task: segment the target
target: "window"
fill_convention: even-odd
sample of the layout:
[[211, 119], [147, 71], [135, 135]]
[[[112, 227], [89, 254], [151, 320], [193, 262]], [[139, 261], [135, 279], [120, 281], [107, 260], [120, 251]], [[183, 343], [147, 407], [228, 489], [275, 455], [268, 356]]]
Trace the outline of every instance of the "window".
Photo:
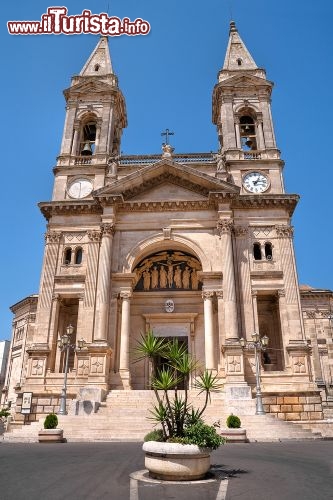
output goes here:
[[254, 119], [250, 116], [247, 115], [240, 118], [240, 130], [241, 146], [244, 151], [253, 150], [257, 150], [257, 144], [255, 126]]
[[271, 243], [265, 243], [265, 258], [268, 260], [272, 260], [273, 256], [272, 255], [272, 247]]
[[67, 265], [71, 264], [72, 253], [72, 249], [70, 248], [66, 248], [64, 254], [64, 258], [63, 262], [66, 266]]
[[254, 260], [262, 260], [261, 247], [260, 243], [254, 243], [253, 246], [253, 252]]
[[98, 72], [100, 67], [99, 63], [98, 65], [97, 63], [94, 67], [94, 71]]
[[78, 265], [82, 263], [82, 260], [83, 252], [82, 248], [77, 248], [75, 252], [75, 264], [77, 264]]
[[242, 60], [243, 59], [239, 58], [237, 60], [237, 65], [240, 66], [242, 65]]

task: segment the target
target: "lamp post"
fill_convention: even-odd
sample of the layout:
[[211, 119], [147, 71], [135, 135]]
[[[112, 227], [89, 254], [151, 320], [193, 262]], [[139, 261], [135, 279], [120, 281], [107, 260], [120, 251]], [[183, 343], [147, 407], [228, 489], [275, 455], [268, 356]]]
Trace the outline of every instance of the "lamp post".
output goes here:
[[66, 329], [66, 333], [62, 335], [58, 342], [58, 346], [61, 352], [65, 352], [65, 361], [64, 380], [60, 398], [60, 405], [58, 413], [60, 415], [67, 415], [66, 407], [67, 389], [67, 381], [69, 358], [69, 352], [71, 349], [76, 350], [76, 349], [81, 350], [85, 345], [85, 340], [83, 339], [78, 340], [77, 344], [71, 344], [71, 336], [74, 331], [74, 327], [70, 324]]
[[252, 341], [248, 342], [243, 338], [240, 339], [240, 343], [243, 349], [254, 349], [255, 355], [255, 364], [256, 386], [256, 415], [263, 415], [266, 413], [263, 406], [262, 399], [261, 387], [260, 370], [261, 366], [259, 352], [261, 351], [265, 351], [268, 345], [269, 339], [266, 335], [260, 338], [258, 333], [254, 332], [252, 335]]

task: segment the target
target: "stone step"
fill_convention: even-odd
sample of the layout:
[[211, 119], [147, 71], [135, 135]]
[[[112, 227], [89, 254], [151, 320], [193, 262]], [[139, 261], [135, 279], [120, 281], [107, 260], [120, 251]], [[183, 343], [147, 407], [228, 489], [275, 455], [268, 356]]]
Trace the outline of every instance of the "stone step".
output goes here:
[[[152, 402], [156, 400], [153, 391], [111, 391], [96, 414], [80, 416], [73, 415], [59, 416], [59, 423], [58, 427], [64, 429], [64, 435], [68, 441], [142, 441], [144, 436], [154, 428], [154, 422], [148, 418]], [[255, 415], [255, 400], [225, 401], [221, 394], [212, 394], [212, 400], [205, 413], [205, 421], [211, 424], [219, 420], [222, 428], [231, 412], [241, 417], [242, 428], [247, 429], [247, 436], [250, 441], [276, 441], [300, 439], [317, 439], [321, 437], [320, 433], [312, 433], [309, 428], [305, 428], [297, 424], [279, 420], [271, 415]], [[38, 440], [38, 432], [43, 426], [44, 418], [39, 421], [4, 434], [4, 440], [14, 442], [18, 441], [29, 442]], [[189, 400], [195, 402], [199, 407], [204, 403], [204, 397], [195, 391], [190, 391]]]

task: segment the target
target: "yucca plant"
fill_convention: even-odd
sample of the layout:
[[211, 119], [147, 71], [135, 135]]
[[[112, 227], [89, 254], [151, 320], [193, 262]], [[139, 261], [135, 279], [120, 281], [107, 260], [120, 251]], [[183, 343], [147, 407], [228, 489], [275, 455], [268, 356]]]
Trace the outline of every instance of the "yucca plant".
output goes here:
[[[187, 348], [176, 339], [169, 340], [156, 337], [150, 329], [146, 334], [141, 336], [135, 350], [135, 361], [149, 359], [151, 363], [151, 388], [154, 390], [157, 402], [150, 411], [152, 419], [156, 424], [160, 424], [164, 441], [191, 443], [206, 442], [206, 436], [204, 441], [200, 435], [213, 436], [210, 447], [215, 448], [223, 443], [223, 439], [217, 434], [214, 426], [208, 426], [202, 422], [202, 416], [210, 400], [211, 392], [220, 390], [222, 386], [215, 375], [206, 369], [195, 378], [194, 387], [199, 389], [199, 393], [205, 393], [205, 400], [202, 408], [194, 408], [188, 400], [188, 387], [191, 374], [199, 370], [199, 366], [196, 360], [187, 352]], [[162, 358], [164, 360], [163, 367], [159, 369], [157, 361]], [[179, 387], [184, 387], [183, 391], [179, 394]]]

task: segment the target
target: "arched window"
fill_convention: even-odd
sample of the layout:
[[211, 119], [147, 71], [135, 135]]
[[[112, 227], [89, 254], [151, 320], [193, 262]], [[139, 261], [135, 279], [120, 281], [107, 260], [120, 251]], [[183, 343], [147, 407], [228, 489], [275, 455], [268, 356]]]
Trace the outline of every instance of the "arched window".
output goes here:
[[81, 249], [80, 247], [75, 250], [75, 264], [79, 265], [80, 264], [82, 263], [82, 259], [83, 253], [82, 247]]
[[72, 249], [70, 248], [66, 248], [64, 254], [64, 258], [63, 262], [66, 266], [67, 265], [71, 264], [72, 253]]
[[253, 118], [247, 115], [240, 118], [240, 130], [241, 146], [244, 151], [253, 150], [257, 150], [256, 129], [255, 124]]
[[100, 65], [99, 64], [95, 64], [94, 69], [94, 71], [98, 72], [100, 68]]
[[243, 59], [239, 58], [237, 60], [237, 65], [240, 66], [242, 65], [242, 60]]
[[94, 154], [95, 150], [96, 132], [96, 123], [93, 119], [88, 121], [87, 121], [82, 125], [80, 145], [79, 152], [80, 155], [87, 156]]
[[272, 252], [272, 247], [271, 243], [265, 243], [265, 258], [268, 260], [272, 260], [273, 257]]
[[261, 247], [260, 243], [257, 243], [257, 242], [253, 244], [253, 252], [254, 260], [262, 260]]

